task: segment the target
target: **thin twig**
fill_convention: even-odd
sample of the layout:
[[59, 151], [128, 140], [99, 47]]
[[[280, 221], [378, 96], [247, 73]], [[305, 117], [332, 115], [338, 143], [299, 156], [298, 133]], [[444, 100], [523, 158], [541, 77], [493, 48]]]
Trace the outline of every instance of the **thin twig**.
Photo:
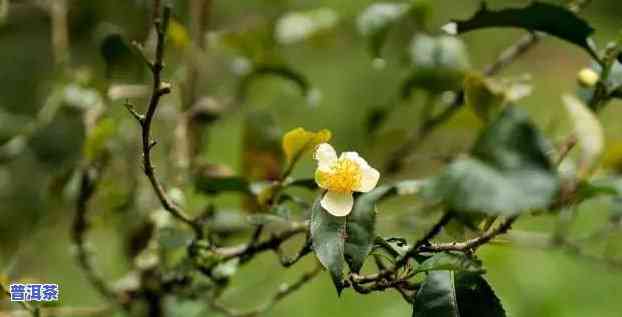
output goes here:
[[98, 171], [93, 167], [91, 168], [84, 168], [81, 172], [79, 192], [76, 202], [76, 212], [72, 227], [71, 236], [79, 265], [89, 281], [101, 295], [110, 300], [115, 300], [117, 297], [114, 291], [108, 285], [102, 276], [98, 273], [93, 264], [92, 257], [86, 242], [85, 236], [89, 228], [87, 217], [88, 209], [88, 203], [95, 191], [98, 177]]
[[215, 298], [209, 298], [208, 302], [211, 308], [229, 317], [247, 317], [256, 316], [269, 310], [282, 300], [293, 293], [298, 290], [304, 285], [309, 282], [322, 271], [322, 266], [318, 264], [313, 270], [302, 274], [302, 276], [295, 282], [289, 285], [285, 284], [281, 286], [268, 302], [253, 309], [244, 312], [233, 309], [217, 302]]
[[497, 236], [507, 232], [518, 218], [518, 216], [512, 216], [507, 218], [498, 225], [494, 227], [477, 237], [463, 242], [454, 242], [425, 245], [419, 247], [421, 251], [431, 252], [452, 251], [472, 251], [482, 245], [487, 243]]
[[144, 172], [151, 184], [163, 208], [167, 211], [175, 218], [188, 225], [193, 229], [198, 237], [202, 237], [202, 230], [201, 226], [184, 213], [184, 211], [171, 200], [167, 195], [162, 185], [156, 176], [151, 157], [151, 151], [156, 142], [151, 140], [151, 128], [161, 97], [170, 93], [170, 85], [163, 83], [161, 77], [164, 66], [163, 61], [166, 36], [166, 32], [171, 12], [170, 7], [165, 7], [163, 13], [162, 17], [160, 17], [160, 0], [154, 0], [154, 11], [153, 15], [157, 38], [155, 59], [150, 68], [152, 73], [153, 81], [151, 94], [146, 113], [141, 115], [134, 111], [129, 106], [130, 113], [141, 123], [142, 133], [142, 141], [143, 163]]

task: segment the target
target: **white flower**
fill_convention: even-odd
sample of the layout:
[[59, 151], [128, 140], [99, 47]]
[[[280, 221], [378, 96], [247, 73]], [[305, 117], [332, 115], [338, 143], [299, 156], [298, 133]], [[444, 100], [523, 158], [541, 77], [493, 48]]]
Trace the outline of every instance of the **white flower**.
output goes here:
[[315, 179], [320, 188], [327, 190], [326, 194], [321, 201], [321, 206], [332, 215], [339, 217], [347, 216], [351, 212], [353, 205], [353, 192], [369, 192], [375, 188], [380, 176], [379, 172], [373, 168], [362, 158], [355, 152], [343, 152], [339, 158], [334, 148], [329, 143], [322, 143], [317, 148], [314, 157], [318, 162], [318, 167], [315, 173]]

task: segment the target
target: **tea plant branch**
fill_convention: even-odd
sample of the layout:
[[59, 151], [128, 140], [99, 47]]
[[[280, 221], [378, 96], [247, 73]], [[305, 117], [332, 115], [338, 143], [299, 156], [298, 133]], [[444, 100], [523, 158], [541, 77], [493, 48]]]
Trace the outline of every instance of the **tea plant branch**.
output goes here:
[[139, 123], [142, 129], [142, 141], [143, 163], [144, 172], [149, 180], [152, 187], [163, 208], [175, 218], [191, 227], [197, 236], [202, 237], [202, 230], [200, 225], [185, 214], [183, 210], [172, 201], [167, 195], [163, 186], [157, 178], [151, 157], [151, 151], [157, 142], [151, 139], [151, 132], [152, 122], [154, 118], [159, 104], [162, 97], [171, 91], [170, 85], [162, 81], [162, 71], [164, 67], [163, 61], [167, 27], [169, 22], [171, 11], [170, 7], [165, 7], [162, 16], [160, 14], [159, 0], [154, 0], [154, 6], [153, 21], [157, 35], [156, 44], [155, 61], [149, 62], [145, 55], [143, 57], [148, 64], [152, 74], [152, 91], [145, 115], [140, 114], [129, 104], [126, 105], [131, 114]]
[[[39, 317], [41, 316], [39, 307], [32, 306], [31, 304], [25, 301], [21, 301], [17, 303], [33, 317]], [[7, 287], [0, 283], [0, 291], [9, 298], [11, 297], [11, 294]]]
[[[411, 153], [415, 152], [425, 139], [440, 126], [452, 118], [455, 113], [462, 108], [464, 96], [464, 91], [460, 90], [455, 92], [453, 100], [448, 106], [437, 115], [424, 120], [418, 132], [413, 134], [407, 141], [390, 155], [385, 169], [388, 174], [394, 175], [403, 168], [403, 160]], [[492, 76], [497, 74], [526, 53], [535, 46], [544, 35], [543, 34], [530, 32], [502, 51], [492, 63], [484, 67], [483, 74], [486, 76]], [[592, 0], [575, 0], [568, 4], [568, 9], [577, 14], [590, 4]]]
[[243, 312], [228, 307], [218, 302], [216, 298], [208, 298], [208, 302], [211, 308], [229, 317], [247, 317], [256, 316], [270, 310], [271, 309], [282, 300], [296, 291], [316, 277], [322, 270], [322, 266], [316, 263], [316, 267], [312, 270], [301, 275], [298, 280], [291, 284], [283, 284], [275, 294], [271, 298], [268, 302], [248, 311]]
[[269, 239], [253, 243], [245, 243], [237, 246], [227, 247], [223, 247], [214, 249], [215, 253], [221, 256], [223, 261], [229, 260], [235, 258], [239, 258], [244, 262], [253, 257], [255, 254], [271, 250], [279, 254], [280, 251], [277, 251], [282, 244], [291, 238], [299, 234], [308, 233], [308, 223], [306, 222], [299, 223], [293, 222], [289, 228], [279, 233], [273, 234]]
[[116, 300], [118, 295], [111, 289], [102, 276], [98, 273], [93, 264], [92, 256], [86, 242], [85, 236], [89, 228], [87, 217], [88, 211], [88, 204], [94, 193], [97, 185], [99, 171], [93, 167], [82, 168], [80, 179], [80, 183], [78, 196], [76, 202], [76, 214], [72, 225], [71, 236], [75, 250], [79, 265], [89, 281], [98, 292], [106, 298], [110, 300]]
[[419, 251], [430, 252], [454, 251], [467, 252], [472, 252], [480, 246], [489, 242], [498, 235], [506, 233], [510, 229], [514, 222], [518, 219], [518, 214], [507, 218], [478, 237], [461, 242], [453, 242], [424, 245], [419, 248]]

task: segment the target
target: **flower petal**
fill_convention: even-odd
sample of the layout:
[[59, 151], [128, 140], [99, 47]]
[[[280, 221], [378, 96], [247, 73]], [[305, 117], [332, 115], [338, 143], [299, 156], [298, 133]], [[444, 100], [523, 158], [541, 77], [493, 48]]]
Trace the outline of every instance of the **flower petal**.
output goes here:
[[376, 186], [380, 177], [380, 173], [375, 169], [368, 165], [366, 168], [361, 168], [361, 177], [360, 186], [353, 190], [360, 192], [368, 192], [374, 189]]
[[358, 188], [354, 188], [355, 191], [360, 192], [368, 192], [374, 189], [376, 186], [380, 176], [380, 174], [377, 170], [372, 167], [361, 157], [355, 152], [343, 152], [341, 157], [354, 161], [358, 164], [361, 172], [361, 179], [360, 184]]
[[337, 160], [337, 155], [335, 150], [330, 144], [326, 143], [322, 143], [318, 145], [318, 146], [315, 152], [314, 159], [318, 161], [318, 168], [322, 170], [328, 170]]
[[342, 193], [332, 192], [328, 191], [324, 196], [320, 203], [323, 208], [328, 212], [334, 216], [339, 217], [347, 216], [351, 211], [353, 207], [353, 197], [352, 193]]

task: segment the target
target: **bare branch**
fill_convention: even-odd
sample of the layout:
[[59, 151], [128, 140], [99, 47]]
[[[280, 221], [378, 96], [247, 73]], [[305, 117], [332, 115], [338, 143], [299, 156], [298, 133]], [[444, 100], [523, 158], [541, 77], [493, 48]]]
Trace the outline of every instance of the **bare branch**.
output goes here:
[[174, 203], [167, 195], [162, 185], [156, 176], [151, 157], [151, 150], [156, 143], [155, 141], [151, 140], [151, 128], [161, 97], [166, 94], [170, 93], [170, 85], [162, 82], [161, 75], [164, 66], [163, 61], [167, 27], [169, 22], [171, 11], [170, 7], [165, 7], [162, 16], [160, 16], [160, 0], [154, 0], [154, 24], [157, 35], [156, 52], [154, 62], [150, 64], [153, 79], [151, 96], [148, 105], [147, 110], [144, 116], [130, 110], [130, 113], [141, 122], [142, 134], [143, 166], [145, 174], [149, 180], [163, 208], [167, 211], [175, 218], [191, 227], [195, 232], [198, 237], [202, 237], [202, 230], [200, 226], [184, 213], [182, 209]]

